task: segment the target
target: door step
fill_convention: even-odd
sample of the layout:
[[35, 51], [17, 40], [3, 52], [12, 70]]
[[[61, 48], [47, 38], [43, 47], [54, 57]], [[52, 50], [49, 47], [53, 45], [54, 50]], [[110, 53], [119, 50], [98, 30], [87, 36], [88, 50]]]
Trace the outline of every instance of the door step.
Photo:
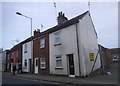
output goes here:
[[75, 75], [69, 75], [69, 77], [75, 77]]

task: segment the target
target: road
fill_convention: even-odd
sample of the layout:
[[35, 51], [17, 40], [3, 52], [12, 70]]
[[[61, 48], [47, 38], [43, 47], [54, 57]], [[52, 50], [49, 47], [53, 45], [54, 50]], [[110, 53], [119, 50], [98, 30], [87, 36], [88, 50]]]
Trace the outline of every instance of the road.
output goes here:
[[17, 77], [11, 77], [6, 75], [4, 76], [3, 76], [2, 80], [2, 84], [59, 84], [61, 83], [53, 82], [44, 81], [40, 80], [42, 81], [39, 80], [35, 80], [23, 78]]
[[117, 84], [118, 82], [118, 63], [117, 62], [112, 64], [110, 69], [106, 70], [112, 74], [110, 74], [100, 75], [86, 78], [86, 80], [90, 80], [102, 82], [109, 83], [107, 84], [113, 83]]
[[[111, 72], [110, 76], [109, 74], [100, 75], [92, 76], [84, 78], [78, 78], [80, 77], [76, 78], [78, 77], [74, 78], [70, 78], [61, 76], [62, 77], [58, 76], [60, 77], [56, 76], [46, 76], [38, 75], [39, 76], [34, 75], [24, 74], [20, 75], [22, 74], [16, 75], [14, 76], [8, 73], [7, 75], [7, 73], [3, 73], [3, 84], [51, 84], [66, 86], [66, 85], [69, 86], [74, 86], [76, 84], [118, 84], [118, 63], [114, 63], [110, 66], [112, 67], [108, 70], [106, 71]], [[47, 81], [42, 81], [45, 80]], [[30, 78], [32, 79], [29, 79]]]

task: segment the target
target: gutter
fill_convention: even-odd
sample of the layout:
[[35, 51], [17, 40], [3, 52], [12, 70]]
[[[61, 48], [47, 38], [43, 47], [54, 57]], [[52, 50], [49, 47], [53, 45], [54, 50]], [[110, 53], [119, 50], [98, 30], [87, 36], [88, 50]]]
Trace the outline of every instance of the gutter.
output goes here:
[[78, 34], [78, 30], [77, 23], [75, 24], [76, 28], [76, 35], [77, 45], [78, 57], [79, 70], [79, 76], [81, 76], [81, 71], [80, 68], [81, 70], [80, 65], [80, 52], [78, 51], [80, 51], [79, 47], [79, 43]]

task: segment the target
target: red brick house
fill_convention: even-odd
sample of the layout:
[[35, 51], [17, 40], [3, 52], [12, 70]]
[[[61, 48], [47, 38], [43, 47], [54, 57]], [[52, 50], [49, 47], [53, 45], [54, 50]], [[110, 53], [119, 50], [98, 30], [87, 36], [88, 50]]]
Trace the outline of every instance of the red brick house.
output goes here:
[[34, 66], [33, 70], [34, 68], [34, 73], [37, 74], [49, 74], [49, 35], [47, 31], [41, 33], [38, 29], [37, 32], [35, 29], [34, 33], [33, 46], [33, 62]]
[[[10, 54], [7, 56], [11, 56], [8, 58], [10, 58], [11, 66], [11, 70], [12, 72], [12, 68], [13, 64], [16, 64], [16, 68], [18, 68], [18, 64], [21, 64], [22, 62], [22, 44], [20, 43], [11, 48], [8, 54]], [[9, 63], [8, 62], [8, 64], [9, 64]]]
[[99, 45], [100, 55], [101, 63], [101, 67], [103, 71], [103, 73], [107, 71], [107, 69], [109, 69], [112, 63], [112, 57], [111, 50], [102, 46], [103, 45]]
[[[120, 60], [120, 48], [112, 48], [111, 50], [110, 48], [112, 55], [112, 59], [117, 58], [119, 62]], [[113, 59], [113, 61], [114, 61], [114, 60]]]
[[108, 62], [108, 64], [112, 64], [113, 60], [112, 62], [112, 54], [111, 50], [107, 48], [106, 50]]

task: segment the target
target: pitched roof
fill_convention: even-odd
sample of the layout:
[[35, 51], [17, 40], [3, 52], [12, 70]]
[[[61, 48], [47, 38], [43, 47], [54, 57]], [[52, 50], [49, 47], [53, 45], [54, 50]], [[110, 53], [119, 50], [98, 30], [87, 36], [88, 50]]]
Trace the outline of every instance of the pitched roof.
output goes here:
[[81, 19], [90, 11], [86, 11], [86, 12], [78, 16], [67, 21], [59, 25], [57, 25], [47, 30], [49, 33], [56, 31], [69, 26], [79, 22], [79, 19]]
[[[83, 14], [79, 15], [78, 16], [67, 21], [59, 25], [53, 26], [55, 27], [50, 28], [47, 30], [43, 32], [41, 32], [40, 36], [41, 36], [47, 33], [51, 33], [64, 28], [70, 26], [79, 22], [79, 20], [83, 18], [89, 11], [84, 12]], [[37, 38], [33, 36], [31, 37], [30, 37], [16, 45], [12, 48], [10, 49], [12, 50], [16, 49], [18, 47], [23, 44], [27, 43], [28, 42], [32, 40], [30, 39], [34, 40], [32, 39]]]
[[20, 43], [20, 44], [24, 44], [32, 40], [33, 40], [34, 36], [30, 37], [25, 40], [21, 42]]
[[[55, 27], [50, 28], [47, 30], [43, 32], [41, 32], [40, 36], [41, 36], [47, 33], [51, 33], [64, 28], [79, 22], [79, 19], [81, 19], [90, 11], [86, 11], [86, 12], [82, 14], [77, 16], [77, 17], [71, 19], [59, 25], [53, 26]], [[33, 37], [36, 38], [40, 38], [38, 37]]]
[[10, 49], [10, 51], [16, 50], [17, 49], [22, 46], [22, 44], [26, 43], [30, 41], [31, 41], [31, 37], [32, 39], [32, 41], [34, 37], [33, 37], [34, 36], [30, 37], [23, 41], [18, 44], [17, 44]]
[[111, 53], [120, 53], [120, 48], [114, 48], [110, 49], [111, 51]]
[[[51, 33], [64, 28], [72, 25], [78, 23], [80, 19], [81, 19], [88, 13], [90, 12], [88, 11], [84, 12], [83, 14], [76, 16], [76, 17], [69, 20], [59, 25], [53, 26], [55, 27], [50, 28], [47, 30], [43, 32], [41, 32], [40, 36], [42, 36], [47, 33]], [[94, 30], [97, 37], [97, 33], [95, 29], [95, 27]], [[40, 38], [38, 37], [33, 37], [36, 38]], [[91, 19], [91, 16], [90, 17]], [[93, 22], [92, 23], [93, 25]], [[94, 28], [94, 25], [93, 26]]]
[[17, 44], [11, 48], [10, 51], [13, 51], [19, 48], [20, 46], [20, 44]]

